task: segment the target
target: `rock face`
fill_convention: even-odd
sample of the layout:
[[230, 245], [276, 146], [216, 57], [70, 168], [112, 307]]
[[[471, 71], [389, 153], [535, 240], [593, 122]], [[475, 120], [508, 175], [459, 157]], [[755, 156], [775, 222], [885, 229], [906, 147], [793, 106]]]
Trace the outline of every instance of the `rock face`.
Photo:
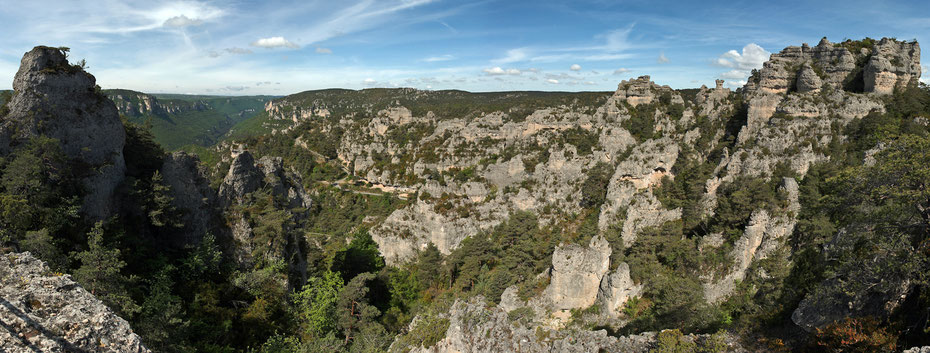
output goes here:
[[796, 85], [797, 91], [802, 93], [809, 92], [815, 92], [821, 90], [822, 80], [809, 64], [810, 63], [805, 63], [798, 75]]
[[891, 94], [895, 88], [902, 87], [917, 81], [921, 74], [920, 55], [920, 50], [918, 42], [900, 42], [884, 37], [874, 48], [874, 52], [865, 68], [863, 76], [864, 80], [864, 88], [866, 92], [873, 92], [881, 94]]
[[209, 110], [211, 108], [206, 102], [200, 101], [193, 101], [189, 102], [176, 100], [170, 100], [166, 102], [160, 100], [155, 96], [143, 93], [126, 90], [107, 91], [108, 96], [115, 104], [120, 114], [130, 117], [140, 117], [148, 115], [163, 117], [167, 117], [171, 114], [176, 114], [185, 112]]
[[134, 333], [126, 322], [71, 279], [69, 275], [52, 274], [45, 264], [28, 253], [7, 253], [0, 256], [0, 352], [21, 353], [46, 352], [122, 352], [145, 353], [150, 352], [142, 344], [140, 338]]
[[165, 157], [160, 171], [164, 178], [165, 183], [170, 187], [170, 194], [173, 199], [173, 204], [181, 213], [184, 226], [180, 238], [176, 240], [177, 245], [197, 244], [204, 235], [215, 227], [215, 222], [217, 206], [217, 198], [216, 193], [210, 186], [205, 172], [201, 166], [198, 157], [182, 152], [175, 152]]
[[[787, 93], [793, 89], [792, 83], [800, 83], [800, 76], [804, 75], [808, 66], [819, 68], [823, 73], [822, 82], [836, 88], [856, 90], [860, 87], [866, 93], [890, 94], [894, 89], [915, 81], [920, 77], [920, 48], [917, 42], [902, 42], [887, 38], [883, 39], [870, 48], [863, 48], [858, 52], [851, 52], [844, 43], [834, 44], [823, 38], [817, 46], [811, 47], [806, 44], [799, 47], [795, 46], [788, 47], [771, 57], [757, 74], [751, 77], [745, 88], [747, 93]], [[861, 76], [855, 73], [862, 72]]]
[[798, 199], [799, 195], [799, 186], [794, 178], [784, 178], [781, 189], [788, 198], [788, 206], [781, 210], [774, 216], [764, 209], [753, 212], [749, 224], [746, 228], [742, 237], [736, 242], [729, 256], [735, 263], [723, 278], [716, 281], [707, 281], [704, 286], [705, 299], [712, 304], [723, 299], [734, 291], [737, 283], [745, 278], [750, 265], [754, 262], [765, 258], [772, 254], [793, 231], [797, 221], [796, 216], [801, 207]]
[[308, 215], [308, 210], [312, 205], [312, 200], [304, 189], [300, 176], [284, 168], [280, 157], [264, 156], [256, 162], [249, 151], [242, 151], [233, 158], [228, 173], [220, 186], [218, 196], [219, 202], [227, 211], [227, 224], [231, 225], [231, 233], [235, 246], [232, 250], [240, 268], [251, 268], [255, 257], [255, 249], [260, 248], [269, 249], [260, 256], [267, 259], [286, 261], [292, 275], [290, 284], [296, 283], [301, 286], [307, 279], [306, 258], [303, 253], [302, 239], [297, 236], [278, 239], [271, 243], [257, 243], [254, 239], [255, 234], [247, 212], [243, 212], [240, 208], [251, 206], [254, 201], [252, 194], [261, 190], [267, 191], [273, 199], [274, 207], [288, 213], [289, 221], [284, 229], [286, 233], [298, 228]]
[[609, 260], [611, 252], [610, 246], [604, 238], [594, 237], [587, 248], [575, 244], [561, 245], [553, 252], [550, 284], [542, 295], [550, 303], [553, 310], [583, 309], [595, 304], [602, 280], [609, 269]]
[[242, 202], [245, 195], [254, 191], [260, 187], [264, 177], [261, 172], [255, 165], [254, 157], [247, 150], [235, 156], [232, 160], [229, 171], [219, 189], [219, 196], [225, 206], [238, 202]]
[[[483, 297], [479, 296], [468, 301], [457, 300], [448, 313], [449, 325], [444, 338], [431, 347], [400, 347], [396, 342], [389, 351], [400, 352], [412, 348], [411, 352], [469, 352], [476, 353], [489, 352], [525, 352], [529, 353], [556, 352], [605, 352], [642, 353], [654, 351], [657, 345], [656, 333], [650, 332], [635, 335], [616, 337], [608, 335], [606, 330], [589, 331], [585, 330], [551, 330], [540, 327], [528, 327], [510, 320], [506, 312], [496, 307], [486, 308]], [[746, 352], [733, 336], [728, 336], [723, 343], [725, 352]], [[708, 335], [685, 335], [682, 339], [700, 344], [707, 340]], [[416, 325], [416, 320], [410, 325]]]
[[0, 118], [0, 154], [5, 154], [29, 139], [41, 135], [59, 140], [63, 151], [68, 157], [88, 165], [84, 172], [84, 185], [87, 190], [83, 207], [84, 212], [93, 219], [103, 219], [114, 212], [113, 194], [116, 187], [124, 178], [125, 166], [123, 147], [125, 143], [125, 132], [114, 104], [95, 89], [95, 78], [80, 68], [69, 64], [63, 52], [59, 49], [39, 46], [25, 54], [13, 83], [14, 95], [8, 106], [10, 110], [8, 115]]
[[620, 263], [616, 270], [602, 279], [597, 297], [605, 313], [610, 317], [615, 318], [620, 316], [626, 302], [632, 297], [639, 296], [643, 289], [643, 285], [634, 283], [630, 276], [630, 269], [628, 263]]

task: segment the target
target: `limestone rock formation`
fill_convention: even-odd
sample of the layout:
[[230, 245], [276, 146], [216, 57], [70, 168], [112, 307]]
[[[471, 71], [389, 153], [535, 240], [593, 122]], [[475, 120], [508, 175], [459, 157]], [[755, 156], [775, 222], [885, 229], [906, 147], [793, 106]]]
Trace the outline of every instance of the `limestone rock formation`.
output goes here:
[[204, 235], [215, 227], [215, 221], [217, 206], [217, 199], [216, 192], [210, 186], [205, 172], [201, 166], [198, 158], [194, 155], [190, 155], [184, 152], [175, 152], [165, 157], [160, 171], [166, 184], [170, 187], [170, 194], [173, 199], [173, 205], [180, 211], [184, 227], [181, 231], [181, 239], [176, 239], [177, 245], [197, 244]]
[[901, 42], [888, 38], [884, 38], [873, 47], [873, 53], [865, 67], [863, 75], [865, 91], [881, 94], [891, 94], [895, 88], [903, 87], [909, 84], [915, 83], [921, 74], [920, 55], [920, 50], [918, 42]]
[[797, 91], [802, 93], [809, 92], [815, 92], [821, 90], [822, 81], [816, 72], [812, 68], [809, 63], [805, 63], [798, 74], [796, 85]]
[[21, 353], [46, 352], [83, 352], [146, 353], [150, 351], [142, 345], [141, 339], [130, 329], [129, 324], [66, 275], [52, 273], [46, 265], [28, 253], [9, 253], [0, 255], [0, 352]]
[[115, 211], [114, 190], [124, 177], [125, 163], [123, 156], [123, 147], [125, 143], [125, 131], [114, 104], [100, 93], [93, 76], [77, 66], [72, 66], [61, 49], [39, 46], [25, 54], [13, 83], [15, 94], [8, 104], [9, 112], [5, 117], [0, 117], [0, 155], [5, 154], [29, 139], [41, 135], [59, 140], [63, 151], [69, 157], [87, 165], [86, 170], [81, 171], [87, 193], [84, 199], [83, 210], [92, 219], [103, 219]]
[[903, 353], [930, 353], [930, 346], [925, 346], [921, 347], [912, 347], [901, 352]]
[[[800, 77], [807, 73], [806, 66], [819, 68], [824, 74], [822, 82], [836, 89], [861, 90], [865, 92], [874, 92], [880, 94], [890, 94], [894, 89], [916, 81], [921, 75], [919, 43], [913, 42], [905, 42], [884, 38], [870, 48], [863, 48], [858, 52], [852, 52], [842, 43], [834, 44], [823, 38], [817, 46], [811, 47], [806, 44], [799, 47], [791, 46], [773, 55], [749, 81], [744, 89], [749, 94], [770, 93], [780, 94], [789, 92], [795, 82], [800, 82]], [[864, 60], [864, 67], [858, 64]], [[860, 70], [863, 75], [856, 75]]]
[[750, 265], [755, 261], [766, 258], [779, 247], [787, 236], [791, 234], [797, 221], [796, 214], [800, 211], [799, 194], [799, 186], [794, 178], [785, 178], [781, 188], [788, 199], [788, 206], [775, 215], [771, 215], [765, 209], [753, 211], [749, 224], [745, 229], [742, 237], [737, 240], [729, 256], [734, 260], [734, 264], [724, 277], [715, 281], [708, 281], [704, 286], [705, 300], [711, 303], [719, 302], [735, 290], [737, 282], [745, 278]]
[[224, 206], [228, 206], [237, 202], [242, 202], [246, 194], [253, 192], [259, 188], [263, 180], [262, 172], [255, 166], [255, 162], [250, 152], [244, 151], [233, 158], [228, 172], [219, 188], [218, 194]]
[[598, 301], [601, 303], [603, 311], [610, 317], [614, 318], [619, 317], [627, 301], [632, 297], [639, 296], [643, 289], [643, 285], [634, 283], [630, 276], [630, 269], [628, 263], [620, 263], [616, 270], [608, 275], [604, 276], [601, 282], [598, 294]]
[[307, 275], [306, 258], [302, 251], [302, 239], [296, 235], [282, 239], [276, 239], [276, 242], [258, 244], [254, 239], [253, 225], [247, 212], [242, 211], [240, 206], [250, 207], [254, 201], [252, 194], [260, 190], [267, 191], [274, 200], [273, 206], [288, 213], [289, 221], [284, 229], [285, 233], [290, 233], [301, 226], [301, 222], [307, 218], [312, 201], [305, 189], [299, 175], [284, 168], [281, 157], [264, 156], [256, 162], [249, 151], [242, 151], [234, 155], [228, 172], [219, 188], [218, 197], [222, 206], [227, 210], [227, 224], [231, 225], [231, 236], [235, 245], [232, 252], [241, 268], [250, 268], [253, 264], [255, 249], [260, 248], [270, 249], [260, 255], [264, 258], [286, 262], [293, 277], [289, 278], [291, 282], [281, 285], [304, 284]]
[[553, 310], [583, 309], [595, 304], [603, 277], [608, 272], [611, 249], [606, 240], [601, 237], [594, 237], [586, 248], [575, 244], [564, 244], [557, 247], [553, 253], [550, 284], [541, 296], [550, 304]]
[[[489, 352], [526, 352], [530, 353], [555, 352], [604, 352], [643, 353], [652, 351], [657, 347], [656, 333], [650, 332], [635, 335], [616, 337], [609, 335], [606, 330], [589, 331], [585, 330], [553, 330], [541, 327], [525, 326], [510, 320], [506, 312], [496, 307], [486, 308], [483, 297], [479, 296], [467, 301], [459, 300], [455, 302], [447, 315], [449, 325], [444, 338], [431, 347], [401, 347], [396, 340], [389, 352], [399, 352], [412, 348], [411, 352], [471, 352], [476, 353]], [[734, 336], [726, 336], [724, 352], [746, 352]], [[684, 340], [700, 344], [707, 339], [709, 335], [684, 335]], [[417, 325], [417, 319], [413, 320], [411, 326]]]
[[143, 93], [126, 90], [108, 90], [107, 95], [115, 104], [120, 114], [130, 117], [154, 116], [161, 117], [167, 117], [171, 114], [196, 111], [204, 111], [211, 108], [206, 102], [200, 101], [193, 101], [189, 102], [176, 100], [163, 101], [152, 95]]

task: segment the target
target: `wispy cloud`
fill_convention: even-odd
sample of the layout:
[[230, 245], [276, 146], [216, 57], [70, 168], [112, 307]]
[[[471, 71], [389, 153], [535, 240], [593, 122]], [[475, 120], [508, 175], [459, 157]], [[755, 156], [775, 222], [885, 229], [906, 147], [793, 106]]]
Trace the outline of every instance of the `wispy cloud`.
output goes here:
[[623, 29], [614, 30], [595, 36], [596, 40], [602, 43], [594, 45], [575, 47], [523, 47], [507, 50], [504, 56], [491, 60], [494, 64], [506, 64], [520, 62], [540, 62], [585, 61], [610, 61], [631, 58], [633, 54], [623, 52], [633, 47], [629, 41], [629, 36], [633, 28], [633, 24]]
[[253, 51], [249, 49], [236, 47], [232, 47], [230, 48], [226, 48], [225, 51], [230, 54], [242, 55], [251, 54], [253, 53]]
[[492, 60], [492, 63], [505, 64], [523, 61], [527, 60], [529, 56], [528, 51], [529, 53], [529, 48], [515, 48], [507, 51], [504, 57]]
[[427, 62], [438, 62], [454, 60], [455, 56], [447, 54], [445, 55], [435, 56], [429, 57], [422, 59], [422, 61]]
[[613, 71], [614, 76], [615, 75], [620, 75], [626, 73], [632, 72], [632, 70], [625, 68], [620, 68]]
[[203, 24], [203, 21], [199, 19], [192, 19], [184, 15], [180, 15], [178, 16], [172, 17], [166, 20], [163, 25], [166, 27], [172, 27], [181, 28], [191, 26], [195, 26]]
[[583, 68], [581, 66], [577, 64], [574, 64], [570, 66], [570, 70], [573, 71], [579, 71]]
[[661, 52], [659, 56], [656, 60], [657, 63], [661, 64], [665, 64], [670, 62], [670, 59], [666, 56], [664, 52]]
[[315, 50], [316, 53], [321, 54], [332, 54], [333, 52], [331, 49], [322, 47], [316, 47]]

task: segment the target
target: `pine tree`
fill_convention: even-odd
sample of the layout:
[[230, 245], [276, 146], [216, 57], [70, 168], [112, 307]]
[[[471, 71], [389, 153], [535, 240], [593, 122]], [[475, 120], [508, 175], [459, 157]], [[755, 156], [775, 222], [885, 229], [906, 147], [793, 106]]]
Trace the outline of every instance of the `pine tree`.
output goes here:
[[170, 187], [164, 183], [164, 177], [156, 170], [151, 179], [151, 192], [146, 203], [145, 210], [152, 225], [159, 227], [164, 227], [180, 228], [185, 225], [181, 220], [181, 213], [173, 206], [173, 198], [170, 194]]
[[104, 234], [103, 221], [96, 223], [92, 230], [88, 233], [88, 249], [74, 255], [81, 265], [74, 273], [75, 279], [94, 295], [101, 299], [109, 306], [119, 312], [121, 316], [129, 316], [137, 312], [139, 308], [128, 295], [126, 285], [129, 281], [120, 271], [127, 265], [120, 257], [120, 250], [104, 244]]

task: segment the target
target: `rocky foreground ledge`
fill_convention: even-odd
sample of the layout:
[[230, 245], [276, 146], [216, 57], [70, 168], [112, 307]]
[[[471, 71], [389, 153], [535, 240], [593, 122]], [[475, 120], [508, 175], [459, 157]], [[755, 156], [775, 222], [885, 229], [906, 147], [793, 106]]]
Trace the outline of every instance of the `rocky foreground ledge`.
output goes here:
[[46, 264], [27, 253], [0, 254], [0, 352], [8, 353], [63, 352], [115, 352], [146, 353], [151, 352], [142, 345], [140, 337], [133, 333], [127, 321], [119, 317], [101, 302], [66, 275], [52, 273]]

